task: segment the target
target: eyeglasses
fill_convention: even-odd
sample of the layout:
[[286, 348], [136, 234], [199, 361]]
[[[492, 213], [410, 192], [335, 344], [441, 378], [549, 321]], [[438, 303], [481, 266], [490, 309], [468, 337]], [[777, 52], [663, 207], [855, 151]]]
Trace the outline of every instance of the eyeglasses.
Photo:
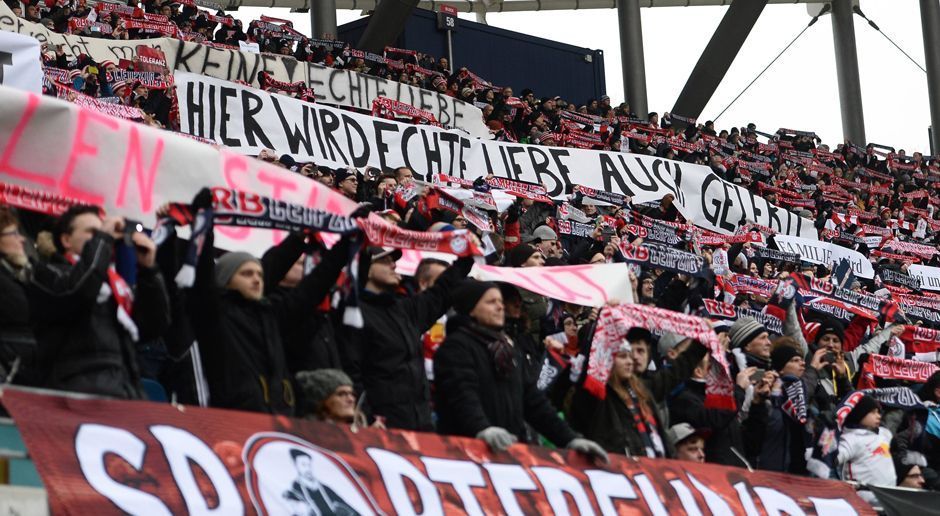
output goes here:
[[22, 235], [18, 229], [2, 232], [0, 232], [0, 237], [14, 236], [17, 237], [22, 236]]

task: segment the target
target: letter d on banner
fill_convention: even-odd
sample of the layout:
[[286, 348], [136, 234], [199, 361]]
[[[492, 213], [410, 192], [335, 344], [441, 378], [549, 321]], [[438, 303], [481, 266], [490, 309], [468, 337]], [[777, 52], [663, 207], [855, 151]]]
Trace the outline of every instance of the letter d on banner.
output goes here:
[[40, 47], [39, 41], [32, 37], [10, 32], [0, 31], [0, 85], [28, 91], [38, 94], [42, 93], [42, 84], [43, 74], [41, 66]]

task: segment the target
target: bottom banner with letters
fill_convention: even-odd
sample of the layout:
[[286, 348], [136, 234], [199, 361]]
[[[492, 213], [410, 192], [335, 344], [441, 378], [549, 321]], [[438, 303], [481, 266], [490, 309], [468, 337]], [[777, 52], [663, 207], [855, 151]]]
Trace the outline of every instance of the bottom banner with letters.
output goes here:
[[417, 433], [366, 429], [356, 433], [332, 424], [239, 412], [138, 402], [66, 398], [5, 387], [2, 403], [11, 412], [46, 487], [52, 514], [303, 514], [576, 514], [875, 514], [846, 483], [672, 460], [632, 459], [614, 454], [609, 465], [593, 465], [573, 452], [517, 445], [504, 452], [491, 452], [482, 441]]

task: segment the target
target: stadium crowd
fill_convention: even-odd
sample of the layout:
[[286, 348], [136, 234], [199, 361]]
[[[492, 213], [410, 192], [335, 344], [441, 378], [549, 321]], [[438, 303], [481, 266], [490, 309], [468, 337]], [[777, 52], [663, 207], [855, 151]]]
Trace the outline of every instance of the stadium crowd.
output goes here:
[[[626, 196], [571, 187], [561, 199], [547, 199], [539, 185], [515, 185], [513, 202], [480, 208], [456, 198], [453, 189], [488, 195], [506, 185], [486, 176], [471, 182], [445, 178], [434, 184], [417, 181], [411, 169], [336, 169], [266, 151], [258, 157], [316, 180], [360, 204], [352, 218], [377, 214], [391, 224], [428, 233], [467, 230], [487, 253], [486, 263], [513, 268], [619, 263], [632, 282], [636, 303], [708, 318], [730, 366], [734, 404], [713, 406], [705, 390], [715, 353], [698, 340], [635, 326], [615, 351], [602, 398], [585, 387], [600, 308], [571, 305], [516, 286], [467, 279], [474, 259], [423, 259], [409, 278], [395, 271], [401, 250], [367, 246], [357, 253], [355, 232], [328, 247], [317, 233], [293, 233], [260, 257], [239, 251], [197, 253], [183, 240], [152, 237], [133, 221], [104, 215], [94, 206], [74, 206], [57, 218], [8, 207], [0, 209], [0, 364], [7, 382], [129, 399], [168, 398], [178, 402], [312, 418], [344, 425], [431, 431], [480, 438], [497, 450], [518, 442], [546, 442], [604, 459], [608, 453], [710, 462], [881, 485], [940, 490], [940, 377], [938, 363], [940, 299], [907, 272], [913, 264], [940, 266], [940, 197], [936, 192], [940, 158], [871, 144], [863, 148], [846, 141], [830, 148], [809, 131], [759, 132], [754, 124], [722, 130], [678, 115], [649, 113], [642, 119], [606, 97], [580, 104], [494, 86], [464, 69], [452, 71], [445, 60], [391, 48], [380, 64], [355, 55], [347, 45], [299, 37], [274, 20], [251, 24], [247, 32], [188, 3], [144, 1], [142, 14], [164, 16], [182, 36], [226, 46], [253, 40], [264, 50], [393, 78], [478, 104], [495, 139], [645, 154], [708, 166], [718, 176], [814, 221], [821, 239], [857, 251], [873, 264], [875, 278], [856, 277], [845, 264], [820, 265], [779, 249], [772, 230], [743, 220], [731, 237], [702, 231], [684, 220], [669, 194], [656, 203], [635, 204]], [[147, 123], [174, 128], [172, 90], [106, 79], [120, 63], [96, 63], [86, 56], [70, 62], [60, 49], [48, 49], [47, 66], [70, 71], [67, 87], [95, 98], [110, 98], [142, 110]], [[110, 29], [73, 23], [92, 9], [81, 0], [72, 8], [57, 2], [11, 6], [17, 14], [57, 30], [136, 40], [155, 27], [128, 28], [118, 9], [96, 19]], [[703, 268], [682, 270], [640, 264], [631, 251], [650, 245], [703, 258]], [[204, 190], [188, 206], [194, 213], [212, 208], [212, 197]], [[343, 318], [351, 305], [362, 315], [358, 326]], [[214, 232], [209, 225], [201, 247], [213, 250]], [[183, 269], [193, 274], [187, 286], [174, 281]], [[911, 381], [910, 370], [928, 372]]]

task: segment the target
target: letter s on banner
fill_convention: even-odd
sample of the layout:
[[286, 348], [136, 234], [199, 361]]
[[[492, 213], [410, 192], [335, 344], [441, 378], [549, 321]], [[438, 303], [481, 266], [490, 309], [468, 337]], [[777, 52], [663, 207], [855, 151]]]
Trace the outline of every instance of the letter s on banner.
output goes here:
[[143, 441], [127, 430], [99, 424], [82, 424], [75, 436], [75, 452], [86, 481], [99, 493], [107, 498], [126, 513], [144, 513], [163, 516], [172, 516], [171, 512], [159, 498], [121, 483], [111, 477], [106, 468], [106, 456], [112, 454], [121, 458], [139, 472], [142, 468], [147, 446]]

